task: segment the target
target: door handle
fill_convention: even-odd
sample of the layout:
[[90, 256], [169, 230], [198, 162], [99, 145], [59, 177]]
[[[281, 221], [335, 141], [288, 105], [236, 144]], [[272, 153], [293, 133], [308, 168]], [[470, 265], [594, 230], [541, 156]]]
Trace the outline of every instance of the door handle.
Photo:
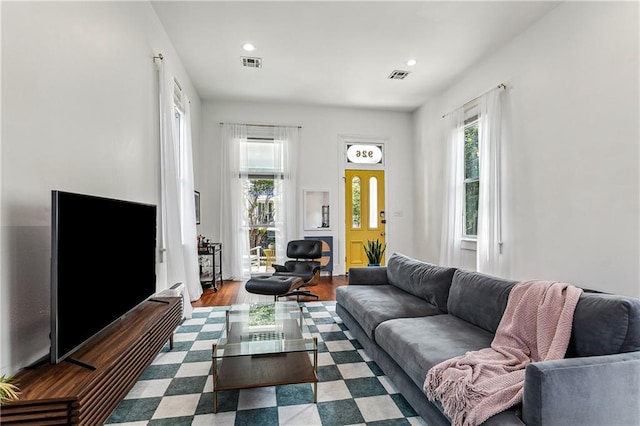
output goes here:
[[381, 232], [380, 235], [384, 237], [386, 233], [385, 232]]

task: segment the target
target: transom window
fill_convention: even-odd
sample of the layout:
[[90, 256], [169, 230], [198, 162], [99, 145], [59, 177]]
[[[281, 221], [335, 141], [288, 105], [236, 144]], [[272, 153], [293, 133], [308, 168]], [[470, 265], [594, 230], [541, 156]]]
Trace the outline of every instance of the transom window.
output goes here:
[[241, 159], [240, 170], [253, 175], [259, 175], [268, 174], [272, 176], [276, 173], [282, 172], [282, 163], [281, 159], [282, 155], [282, 145], [274, 143], [273, 138], [248, 138], [247, 142], [243, 145], [243, 149], [246, 149], [246, 154], [241, 155]]

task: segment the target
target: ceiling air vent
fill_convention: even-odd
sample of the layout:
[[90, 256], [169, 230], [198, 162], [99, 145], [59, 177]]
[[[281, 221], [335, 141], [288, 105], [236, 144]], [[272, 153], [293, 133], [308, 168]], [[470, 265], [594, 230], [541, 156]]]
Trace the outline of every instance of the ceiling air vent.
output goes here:
[[253, 68], [261, 68], [262, 66], [262, 60], [261, 58], [253, 57], [242, 57], [242, 62], [243, 66]]
[[401, 80], [405, 78], [410, 72], [411, 71], [394, 70], [388, 77], [388, 79], [394, 79]]

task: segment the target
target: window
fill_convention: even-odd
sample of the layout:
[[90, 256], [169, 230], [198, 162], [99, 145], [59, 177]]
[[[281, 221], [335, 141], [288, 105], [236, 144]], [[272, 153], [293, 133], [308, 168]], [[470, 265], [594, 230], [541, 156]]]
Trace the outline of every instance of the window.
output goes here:
[[[189, 177], [184, 162], [188, 160], [185, 155], [186, 143], [186, 120], [183, 95], [181, 87], [174, 78], [173, 93], [174, 133], [173, 138], [176, 160], [177, 173], [179, 182], [178, 195], [181, 199], [186, 190]], [[181, 214], [187, 214], [184, 211], [184, 206], [181, 205]]]
[[174, 133], [173, 138], [175, 147], [177, 172], [180, 184], [179, 191], [183, 191], [188, 177], [186, 173], [184, 161], [186, 161], [184, 149], [185, 151], [186, 125], [186, 116], [184, 103], [185, 99], [179, 82], [174, 77], [173, 84], [173, 94], [172, 98], [173, 102], [174, 124]]
[[[278, 192], [279, 182], [282, 178], [282, 145], [274, 142], [273, 136], [259, 135], [260, 136], [249, 137], [243, 147], [247, 151], [241, 156], [240, 165], [241, 175], [244, 181], [245, 195], [245, 207], [247, 211], [249, 238], [249, 245], [252, 250], [259, 245], [264, 249], [276, 244], [276, 231], [275, 217], [277, 213], [276, 205], [279, 199]], [[258, 264], [258, 268], [266, 265]]]
[[358, 229], [361, 227], [361, 191], [360, 178], [355, 176], [352, 180], [352, 227]]
[[274, 179], [262, 179], [249, 177], [245, 182], [245, 196], [249, 230], [250, 248], [258, 246], [265, 248], [275, 243], [275, 225], [274, 221], [275, 213], [274, 188]]
[[377, 183], [378, 181], [376, 177], [371, 177], [369, 180], [369, 229], [378, 229], [378, 212], [380, 209], [378, 206], [378, 197], [377, 199], [378, 191], [378, 187]]
[[478, 116], [474, 115], [465, 121], [464, 132], [464, 148], [463, 152], [464, 158], [463, 203], [463, 238], [472, 239], [477, 238], [478, 211], [479, 191], [479, 171]]
[[240, 170], [251, 175], [259, 176], [266, 175], [273, 177], [275, 173], [279, 173], [283, 172], [281, 159], [282, 155], [282, 148], [281, 144], [275, 144], [273, 138], [249, 138], [242, 148], [246, 149], [246, 153], [241, 156]]
[[500, 269], [501, 229], [501, 130], [502, 124], [500, 95], [505, 86], [501, 84], [498, 89], [491, 90], [447, 114], [446, 127], [447, 141], [446, 145], [442, 232], [440, 259], [439, 264], [446, 266], [470, 267], [471, 253], [466, 253], [462, 250], [476, 251], [476, 267], [479, 272], [495, 271]]
[[374, 164], [383, 165], [383, 144], [362, 144], [346, 144], [347, 152], [346, 151], [347, 159], [347, 163], [360, 164]]

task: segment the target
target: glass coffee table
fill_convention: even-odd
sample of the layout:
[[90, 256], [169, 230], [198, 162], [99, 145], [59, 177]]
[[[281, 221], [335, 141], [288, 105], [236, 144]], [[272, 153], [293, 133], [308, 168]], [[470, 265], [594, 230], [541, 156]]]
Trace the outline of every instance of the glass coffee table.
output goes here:
[[296, 301], [232, 305], [228, 310], [222, 333], [217, 343], [213, 344], [213, 413], [217, 412], [218, 407], [217, 392], [289, 384], [313, 383], [314, 391], [314, 403], [317, 403], [317, 337], [312, 336], [303, 317], [302, 309]]

